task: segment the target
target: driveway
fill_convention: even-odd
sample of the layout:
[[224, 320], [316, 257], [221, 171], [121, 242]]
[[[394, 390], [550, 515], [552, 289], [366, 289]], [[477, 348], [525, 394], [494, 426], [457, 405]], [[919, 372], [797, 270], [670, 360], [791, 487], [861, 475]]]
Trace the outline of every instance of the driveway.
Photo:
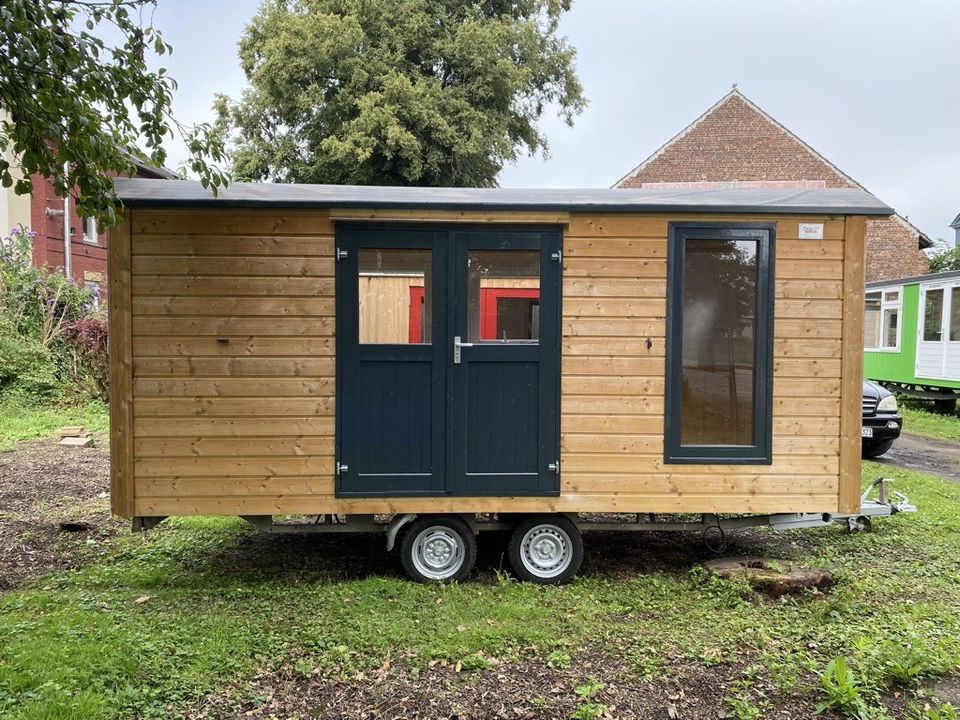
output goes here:
[[891, 449], [876, 461], [882, 463], [939, 476], [960, 484], [960, 443], [929, 438], [904, 432], [894, 443]]

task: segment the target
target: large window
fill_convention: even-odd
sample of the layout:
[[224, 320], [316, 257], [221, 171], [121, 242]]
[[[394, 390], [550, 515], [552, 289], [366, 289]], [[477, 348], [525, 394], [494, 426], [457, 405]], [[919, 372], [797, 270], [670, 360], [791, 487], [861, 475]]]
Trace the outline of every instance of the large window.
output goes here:
[[866, 293], [864, 328], [864, 348], [870, 350], [898, 350], [900, 337], [901, 293], [900, 288], [871, 291]]
[[667, 396], [665, 432], [665, 458], [667, 462], [706, 463], [770, 463], [771, 457], [772, 294], [774, 229], [767, 225], [714, 225], [676, 224], [671, 226], [668, 291]]
[[943, 288], [933, 288], [924, 290], [924, 306], [923, 341], [930, 342], [939, 342], [943, 340], [943, 310], [944, 292]]
[[949, 335], [949, 341], [960, 341], [960, 285], [951, 288]]

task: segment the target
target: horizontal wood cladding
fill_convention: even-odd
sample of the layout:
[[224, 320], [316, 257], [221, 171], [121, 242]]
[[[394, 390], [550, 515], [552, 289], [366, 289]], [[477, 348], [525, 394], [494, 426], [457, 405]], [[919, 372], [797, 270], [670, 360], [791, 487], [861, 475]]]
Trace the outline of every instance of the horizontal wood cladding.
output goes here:
[[[135, 491], [129, 503], [137, 515], [444, 512], [690, 512], [775, 512], [828, 511], [837, 507], [838, 489], [844, 237], [844, 218], [692, 215], [674, 217], [624, 214], [374, 211], [132, 210], [129, 266], [132, 456]], [[335, 355], [334, 219], [410, 222], [528, 223], [564, 226], [561, 433], [561, 498], [427, 498], [339, 499], [333, 498]], [[663, 462], [663, 430], [668, 222], [672, 220], [777, 222], [774, 345], [774, 460], [771, 466], [670, 465]], [[823, 222], [824, 240], [798, 240], [799, 222]]]
[[[739, 493], [779, 501], [783, 507], [800, 508], [810, 496], [829, 496], [824, 509], [837, 507], [839, 461], [840, 353], [843, 318], [844, 219], [802, 218], [777, 219], [774, 298], [773, 463], [768, 466], [675, 465], [663, 461], [663, 420], [666, 317], [667, 220], [640, 216], [573, 216], [565, 236], [561, 440], [562, 494], [579, 497], [596, 493], [632, 498], [672, 493], [691, 502], [697, 494], [717, 493], [713, 508]], [[799, 240], [798, 223], [824, 222], [824, 240]], [[690, 219], [728, 221], [732, 218], [701, 217]], [[759, 218], [738, 218], [756, 223]]]

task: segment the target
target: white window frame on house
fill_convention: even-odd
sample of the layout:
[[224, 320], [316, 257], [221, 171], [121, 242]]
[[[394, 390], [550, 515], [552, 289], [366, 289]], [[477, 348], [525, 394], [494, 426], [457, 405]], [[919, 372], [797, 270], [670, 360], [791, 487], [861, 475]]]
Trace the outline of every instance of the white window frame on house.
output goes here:
[[82, 217], [82, 234], [84, 242], [90, 244], [98, 244], [98, 231], [96, 218], [92, 217]]
[[[902, 306], [903, 290], [902, 286], [886, 287], [873, 290], [868, 290], [865, 295], [865, 301], [872, 295], [879, 295], [880, 299], [879, 313], [877, 319], [877, 331], [876, 335], [877, 341], [874, 346], [870, 346], [865, 343], [865, 350], [873, 352], [887, 352], [898, 353], [900, 349], [903, 320]], [[892, 311], [896, 312], [897, 319], [894, 345], [886, 344], [888, 318], [892, 316]]]

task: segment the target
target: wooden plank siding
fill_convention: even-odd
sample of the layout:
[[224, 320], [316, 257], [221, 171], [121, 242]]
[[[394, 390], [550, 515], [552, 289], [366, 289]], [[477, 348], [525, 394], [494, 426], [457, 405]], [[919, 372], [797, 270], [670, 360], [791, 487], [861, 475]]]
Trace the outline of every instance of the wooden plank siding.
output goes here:
[[[111, 331], [127, 335], [113, 344], [121, 369], [114, 367], [115, 387], [126, 388], [129, 406], [115, 399], [112, 419], [126, 430], [114, 436], [114, 512], [127, 515], [445, 512], [762, 512], [837, 511], [839, 498], [860, 489], [849, 452], [840, 459], [853, 421], [840, 419], [840, 408], [852, 409], [850, 370], [839, 354], [851, 343], [851, 293], [844, 291], [852, 256], [844, 237], [851, 223], [836, 217], [682, 216], [374, 211], [133, 210], [122, 232], [130, 232], [129, 256], [116, 247], [111, 268], [111, 302], [128, 303], [112, 320]], [[565, 225], [562, 334], [561, 496], [549, 498], [334, 498], [334, 219], [559, 224]], [[663, 461], [666, 258], [668, 221], [681, 220], [777, 221], [774, 345], [773, 465], [669, 465]], [[798, 240], [800, 222], [824, 222], [824, 241]]]

